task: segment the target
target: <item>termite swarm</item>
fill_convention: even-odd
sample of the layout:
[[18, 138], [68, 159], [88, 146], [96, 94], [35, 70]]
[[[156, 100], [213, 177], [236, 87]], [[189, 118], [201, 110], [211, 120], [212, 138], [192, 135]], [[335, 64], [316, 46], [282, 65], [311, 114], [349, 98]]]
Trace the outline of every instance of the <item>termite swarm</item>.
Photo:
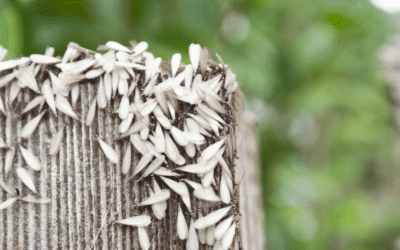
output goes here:
[[[104, 54], [84, 48], [75, 43], [71, 42], [62, 58], [53, 56], [54, 48], [47, 48], [45, 55], [34, 54], [28, 57], [6, 61], [0, 60], [0, 88], [10, 85], [10, 105], [4, 105], [0, 99], [0, 110], [3, 116], [7, 114], [7, 110], [23, 88], [30, 88], [37, 96], [24, 107], [23, 114], [30, 113], [35, 117], [24, 125], [20, 136], [26, 140], [33, 135], [45, 116], [55, 116], [63, 114], [91, 127], [97, 109], [104, 109], [109, 117], [120, 117], [120, 137], [108, 139], [95, 136], [102, 153], [108, 161], [121, 167], [124, 175], [128, 174], [134, 183], [146, 183], [149, 196], [136, 205], [142, 211], [149, 211], [139, 207], [151, 206], [153, 213], [159, 220], [164, 218], [171, 190], [178, 195], [179, 199], [185, 206], [179, 206], [179, 238], [184, 241], [187, 237], [187, 249], [194, 250], [198, 248], [198, 230], [202, 230], [200, 236], [201, 243], [215, 244], [211, 234], [206, 237], [210, 228], [215, 228], [222, 219], [232, 215], [240, 215], [238, 187], [241, 180], [236, 181], [237, 175], [235, 165], [238, 158], [235, 138], [236, 128], [236, 107], [233, 94], [238, 87], [235, 74], [222, 60], [220, 55], [216, 54], [217, 62], [208, 48], [195, 43], [189, 46], [190, 64], [184, 64], [179, 53], [174, 54], [169, 62], [163, 60], [146, 51], [149, 45], [145, 42], [132, 42], [130, 48], [112, 41], [98, 47]], [[137, 226], [139, 235], [140, 246], [145, 250], [150, 247], [146, 228], [151, 222], [148, 217], [138, 217], [115, 221], [111, 218], [112, 223]], [[87, 114], [76, 114], [81, 86], [90, 82], [96, 84], [94, 98], [88, 101]], [[38, 172], [42, 169], [42, 164], [32, 152], [19, 145], [20, 150], [29, 166]], [[49, 150], [49, 155], [56, 156], [63, 142], [64, 125], [54, 134]], [[15, 147], [0, 140], [0, 149], [7, 150], [5, 168], [6, 175], [12, 169]], [[22, 167], [15, 169], [18, 177], [32, 192], [37, 193], [32, 176]], [[19, 189], [16, 196], [5, 202], [4, 209], [18, 200], [40, 203], [51, 202], [46, 198], [19, 197]], [[228, 232], [221, 239], [221, 244], [226, 248], [230, 247], [236, 234], [236, 218]], [[116, 144], [129, 144], [122, 156], [114, 150]], [[114, 171], [111, 172], [112, 194], [106, 217], [110, 210], [114, 196]], [[195, 215], [206, 211], [201, 209], [202, 206], [211, 208], [213, 212], [200, 217]], [[191, 219], [188, 224], [182, 217], [182, 210], [191, 213]], [[93, 242], [92, 247], [105, 224], [106, 218], [102, 218], [101, 226]], [[131, 164], [135, 155], [141, 155], [137, 165]], [[0, 46], [0, 54], [3, 58], [8, 51]], [[167, 188], [162, 190], [157, 183], [162, 180]], [[9, 193], [15, 193], [6, 185], [2, 185], [3, 189]], [[194, 181], [189, 189], [183, 179]], [[65, 124], [69, 124], [70, 120], [65, 118]], [[21, 119], [21, 113], [15, 119]], [[153, 186], [148, 185], [151, 179]]]

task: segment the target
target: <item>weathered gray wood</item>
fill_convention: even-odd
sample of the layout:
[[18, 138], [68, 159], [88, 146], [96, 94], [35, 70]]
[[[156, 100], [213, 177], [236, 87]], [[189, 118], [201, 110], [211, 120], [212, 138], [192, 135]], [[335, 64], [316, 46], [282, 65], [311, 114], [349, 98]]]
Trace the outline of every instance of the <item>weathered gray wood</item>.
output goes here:
[[263, 212], [261, 204], [260, 172], [258, 166], [258, 141], [255, 132], [255, 115], [248, 111], [244, 111], [240, 119], [238, 119], [239, 125], [238, 141], [239, 149], [239, 155], [240, 159], [239, 163], [241, 167], [246, 169], [246, 174], [240, 188], [240, 209], [243, 217], [241, 221], [241, 236], [243, 244], [243, 249], [249, 250], [264, 249], [264, 244], [265, 238], [263, 230]]
[[[122, 160], [128, 141], [113, 141], [118, 135], [119, 119], [111, 113], [118, 108], [119, 98], [115, 99], [112, 105], [103, 110], [97, 108], [95, 120], [90, 127], [59, 112], [57, 118], [50, 111], [44, 116], [37, 130], [28, 140], [19, 139], [22, 127], [39, 113], [37, 109], [20, 117], [16, 116], [36, 94], [26, 89], [22, 90], [17, 100], [10, 106], [9, 99], [9, 86], [0, 90], [0, 95], [5, 103], [7, 116], [0, 115], [0, 136], [10, 145], [17, 147], [19, 143], [29, 148], [38, 156], [44, 167], [41, 171], [36, 172], [27, 167], [20, 152], [16, 150], [13, 167], [7, 177], [4, 173], [5, 150], [0, 151], [0, 177], [19, 189], [22, 197], [31, 193], [15, 174], [15, 169], [20, 166], [27, 168], [34, 178], [36, 188], [42, 196], [50, 197], [53, 201], [47, 205], [31, 204], [19, 202], [6, 210], [0, 211], [0, 249], [90, 249], [93, 244], [93, 249], [140, 249], [136, 228], [113, 225], [112, 220], [118, 220], [140, 214], [152, 214], [151, 207], [132, 207], [147, 196], [146, 182], [137, 183], [129, 179], [129, 175], [122, 175], [119, 164], [111, 164], [105, 157], [96, 140], [97, 135], [115, 148]], [[240, 208], [242, 216], [239, 226], [241, 236], [240, 245], [244, 250], [263, 249], [262, 215], [257, 160], [257, 139], [254, 132], [254, 116], [242, 110], [243, 97], [241, 93], [235, 95], [234, 100], [239, 111], [234, 113], [234, 118], [240, 125], [230, 129], [231, 137], [233, 151], [238, 144], [239, 167], [246, 169], [245, 179], [240, 188]], [[154, 219], [152, 224], [147, 228], [152, 245], [150, 249], [185, 249], [185, 243], [176, 237], [176, 226], [177, 204], [181, 199], [172, 191], [166, 217], [161, 222]], [[74, 110], [83, 121], [90, 104], [95, 97], [96, 81], [81, 85], [81, 96]], [[65, 123], [65, 136], [59, 153], [53, 157], [48, 152], [51, 138]], [[12, 197], [4, 191], [0, 190], [0, 202]], [[135, 165], [139, 160], [139, 154], [134, 150], [133, 159]], [[197, 218], [197, 203], [193, 198], [194, 210]], [[187, 223], [191, 216], [184, 207]], [[209, 249], [202, 244], [200, 249]], [[165, 187], [164, 183], [158, 181], [159, 185]]]

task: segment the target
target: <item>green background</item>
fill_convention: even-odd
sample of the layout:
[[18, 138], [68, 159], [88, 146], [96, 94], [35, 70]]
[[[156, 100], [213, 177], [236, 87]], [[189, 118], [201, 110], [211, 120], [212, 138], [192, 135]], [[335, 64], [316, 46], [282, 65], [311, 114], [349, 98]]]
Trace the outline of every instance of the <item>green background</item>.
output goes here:
[[395, 249], [400, 246], [399, 190], [400, 186], [400, 143], [398, 129], [393, 117], [394, 102], [391, 91], [383, 80], [378, 54], [383, 45], [387, 44], [397, 29], [390, 17], [363, 0], [272, 0], [268, 1], [220, 0], [196, 0], [129, 1], [117, 0], [45, 1], [33, 0], [5, 1], [0, 2], [0, 44], [9, 50], [7, 59], [38, 53], [44, 53], [47, 46], [55, 47], [55, 55], [62, 55], [71, 40], [93, 50], [111, 40], [127, 45], [129, 40], [148, 41], [150, 51], [168, 61], [174, 53], [181, 52], [183, 63], [189, 63], [188, 48], [192, 42], [209, 47], [213, 53], [219, 53], [236, 74], [246, 98], [246, 107], [257, 115], [260, 147], [260, 177], [265, 215], [264, 221], [267, 249]]

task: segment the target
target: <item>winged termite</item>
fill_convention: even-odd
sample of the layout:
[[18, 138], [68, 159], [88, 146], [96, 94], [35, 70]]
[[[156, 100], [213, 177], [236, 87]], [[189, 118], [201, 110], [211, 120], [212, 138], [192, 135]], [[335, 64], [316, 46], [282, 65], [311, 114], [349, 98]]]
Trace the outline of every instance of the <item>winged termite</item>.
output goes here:
[[104, 93], [105, 93], [108, 104], [109, 105], [110, 105], [112, 93], [112, 77], [110, 73], [111, 72], [108, 72], [104, 74], [104, 82], [103, 80], [104, 86]]
[[161, 153], [165, 152], [166, 147], [166, 143], [163, 131], [162, 130], [161, 126], [158, 122], [156, 128], [154, 136], [157, 137], [157, 144], [155, 144], [156, 150]]
[[136, 91], [135, 94], [134, 99], [134, 103], [139, 111], [140, 113], [140, 110], [139, 110], [143, 104], [143, 101], [141, 95], [139, 91]]
[[46, 197], [38, 197], [29, 195], [21, 198], [19, 199], [22, 201], [33, 203], [43, 204], [47, 204], [51, 202], [51, 199]]
[[150, 125], [148, 119], [142, 116], [138, 109], [136, 104], [135, 103], [131, 103], [130, 107], [129, 108], [129, 112], [134, 113], [137, 119], [137, 120], [141, 121], [148, 127]]
[[211, 213], [204, 217], [197, 220], [196, 221], [194, 224], [194, 225], [196, 229], [203, 229], [207, 227], [215, 224], [219, 221], [229, 212], [232, 207], [233, 206], [227, 206], [229, 207], [222, 208]]
[[16, 196], [16, 194], [14, 190], [14, 188], [13, 188], [6, 182], [2, 179], [0, 179], [0, 185], [6, 192], [12, 196]]
[[181, 166], [185, 164], [186, 162], [186, 160], [182, 155], [178, 154], [178, 158], [175, 160], [172, 161], [177, 165]]
[[227, 68], [225, 80], [225, 85], [224, 83], [225, 88], [229, 88], [229, 86], [231, 86], [234, 82], [236, 79], [236, 75], [231, 71], [233, 70], [229, 68], [228, 70]]
[[0, 78], [0, 88], [1, 88], [5, 86], [12, 80], [16, 77], [15, 76], [14, 72], [12, 72]]
[[220, 195], [221, 199], [225, 204], [229, 204], [231, 200], [230, 192], [228, 186], [226, 179], [224, 174], [221, 175], [220, 186]]
[[[194, 157], [196, 153], [196, 149], [193, 143], [191, 142], [187, 142], [189, 143], [185, 146], [185, 150], [187, 154], [190, 158], [193, 158]], [[187, 138], [186, 133], [188, 133], [188, 129], [186, 124], [184, 124], [184, 133]]]
[[72, 107], [75, 107], [80, 95], [80, 84], [78, 83], [74, 83], [71, 88], [71, 95]]
[[222, 245], [224, 249], [229, 249], [231, 246], [233, 242], [233, 239], [235, 234], [236, 226], [236, 222], [234, 222], [229, 228], [228, 230], [223, 237], [221, 241]]
[[[164, 89], [158, 85], [154, 87], [154, 94], [161, 108], [164, 113], [164, 114], [169, 115], [169, 111], [168, 107], [166, 94]], [[156, 115], [156, 117], [159, 117], [161, 115]]]
[[[136, 80], [132, 80], [131, 84], [129, 85], [128, 94], [126, 95], [131, 96], [137, 85], [137, 80], [135, 81]], [[140, 75], [139, 76], [140, 78]]]
[[97, 100], [95, 97], [92, 102], [89, 108], [89, 110], [86, 116], [85, 124], [86, 126], [90, 126], [94, 119], [95, 114], [96, 110]]
[[97, 77], [98, 77], [104, 73], [106, 71], [102, 68], [98, 69], [93, 69], [85, 73], [86, 78], [89, 79], [93, 79]]
[[190, 64], [188, 64], [185, 69], [185, 87], [187, 88], [191, 88], [193, 75], [193, 66]]
[[147, 96], [151, 96], [154, 91], [154, 87], [157, 81], [158, 76], [156, 75], [154, 75], [150, 80], [147, 85], [143, 91], [143, 95]]
[[204, 188], [206, 188], [210, 187], [211, 183], [215, 182], [214, 181], [214, 171], [212, 170], [204, 174], [203, 178], [202, 179], [202, 183]]
[[[201, 244], [205, 244], [206, 242], [206, 229], [199, 229], [198, 231], [198, 235], [199, 241]], [[202, 218], [203, 216], [201, 212], [201, 210], [199, 207], [198, 212], [198, 218]]]
[[[198, 106], [199, 109], [198, 112], [202, 111], [203, 112], [210, 117], [221, 123], [226, 125], [226, 122], [213, 110], [206, 105], [201, 103]], [[222, 113], [224, 112], [222, 111], [221, 111]]]
[[124, 94], [121, 100], [119, 110], [119, 118], [123, 120], [127, 118], [129, 114], [130, 105], [129, 104], [129, 99], [127, 95], [125, 94]]
[[201, 116], [188, 113], [189, 117], [190, 115], [196, 123], [202, 127], [208, 130], [211, 130], [211, 128], [209, 124], [206, 119], [205, 119], [202, 117]]
[[47, 79], [43, 82], [42, 89], [42, 94], [45, 98], [46, 102], [54, 114], [55, 115], [57, 115], [56, 106], [55, 104], [54, 93], [50, 85], [50, 81], [51, 80]]
[[179, 177], [181, 175], [177, 173], [176, 173], [171, 170], [164, 167], [159, 167], [158, 169], [153, 172], [153, 174], [160, 176]]
[[200, 70], [203, 77], [205, 76], [205, 72], [207, 71], [207, 67], [208, 55], [209, 54], [207, 49], [208, 48], [204, 47], [201, 49], [200, 56]]
[[32, 135], [32, 134], [35, 130], [44, 114], [45, 114], [45, 111], [43, 112], [31, 120], [22, 128], [21, 133], [21, 137], [26, 139]]
[[153, 154], [149, 152], [147, 154], [143, 155], [141, 159], [134, 170], [134, 172], [131, 178], [133, 177], [141, 171], [149, 164], [153, 157]]
[[169, 158], [173, 161], [179, 160], [178, 159], [179, 151], [176, 146], [175, 144], [167, 133], [165, 133], [166, 149], [166, 151], [165, 152], [168, 157]]
[[[152, 181], [155, 194], [156, 193], [161, 192], [161, 189], [158, 184], [154, 177], [154, 175], [152, 175]], [[163, 202], [159, 203], [162, 207], [164, 211], [167, 209], [167, 202]]]
[[213, 99], [208, 96], [206, 96], [206, 101], [210, 108], [211, 108], [217, 112], [221, 114], [225, 115], [227, 112], [219, 102]]
[[227, 94], [230, 94], [237, 90], [237, 89], [239, 86], [238, 82], [236, 80], [231, 86], [227, 92]]
[[160, 167], [161, 165], [165, 160], [165, 156], [163, 155], [161, 155], [155, 159], [149, 166], [145, 171], [141, 177], [140, 176], [140, 180], [146, 177], [152, 173]]
[[77, 115], [76, 115], [71, 106], [66, 98], [61, 95], [57, 95], [56, 97], [56, 101], [55, 101], [57, 109], [69, 116], [75, 119], [78, 119]]
[[126, 137], [136, 133], [138, 132], [145, 126], [143, 122], [141, 121], [136, 121], [135, 123], [130, 126], [128, 130], [123, 133], [117, 138], [118, 140]]
[[176, 118], [176, 113], [175, 109], [171, 103], [170, 101], [167, 101], [168, 108], [173, 122]]
[[216, 154], [215, 156], [218, 160], [218, 162], [221, 166], [224, 171], [229, 177], [231, 179], [233, 179], [232, 174], [225, 160], [220, 154]]
[[114, 222], [117, 223], [125, 225], [132, 226], [142, 227], [150, 225], [151, 221], [151, 217], [147, 215], [139, 215], [141, 216], [136, 216], [121, 220], [117, 221]]
[[21, 84], [29, 88], [35, 92], [39, 94], [40, 94], [40, 92], [38, 88], [37, 82], [33, 75], [29, 71], [28, 67], [24, 66], [20, 66], [18, 71], [14, 69], [14, 72], [15, 76]]
[[214, 235], [215, 225], [214, 225], [207, 227], [206, 232], [206, 239], [207, 245], [212, 246], [215, 244], [215, 237]]
[[213, 247], [213, 250], [222, 250], [223, 248], [222, 249], [222, 244], [220, 240], [219, 240], [217, 241], [216, 241]]
[[225, 142], [226, 141], [226, 137], [223, 138], [223, 139], [211, 145], [204, 150], [201, 155], [203, 158], [207, 160], [211, 158], [215, 155]]
[[96, 61], [92, 58], [87, 58], [85, 59], [73, 62], [62, 64], [56, 64], [55, 66], [60, 68], [63, 72], [67, 72], [74, 75], [79, 74], [84, 71], [85, 71], [94, 65]]
[[214, 231], [214, 235], [216, 240], [219, 240], [223, 238], [223, 237], [229, 229], [233, 221], [234, 217], [235, 216], [230, 216], [217, 225]]
[[171, 130], [170, 128], [171, 134], [177, 143], [181, 146], [186, 146], [188, 143], [188, 141], [184, 133], [180, 130], [174, 126], [171, 126]]
[[129, 129], [131, 124], [134, 117], [134, 114], [133, 113], [129, 113], [127, 118], [123, 120], [120, 124], [119, 129], [119, 133], [123, 134], [124, 133]]
[[189, 250], [198, 250], [199, 248], [199, 243], [198, 236], [195, 229], [194, 224], [193, 218], [191, 218], [190, 224], [187, 241], [186, 242], [186, 249]]
[[191, 158], [193, 158], [195, 156], [196, 152], [196, 151], [195, 147], [193, 143], [189, 142], [188, 145], [185, 146], [185, 148], [187, 155]]
[[[151, 205], [153, 212], [157, 219], [159, 220], [163, 219], [166, 215], [164, 207], [164, 204], [166, 204], [166, 201], [162, 202]], [[149, 186], [148, 188], [149, 192], [149, 196], [151, 197], [155, 194], [154, 193]], [[161, 193], [161, 190], [160, 191]]]
[[148, 151], [146, 147], [138, 134], [134, 134], [130, 135], [130, 140], [134, 147], [143, 155], [144, 155], [148, 153]]
[[138, 231], [139, 243], [141, 247], [141, 249], [146, 250], [148, 250], [150, 248], [150, 244], [148, 236], [145, 228], [143, 227], [138, 227]]
[[133, 50], [134, 56], [142, 53], [148, 48], [148, 43], [144, 41], [143, 41], [139, 43], [133, 48]]
[[200, 145], [205, 143], [205, 138], [200, 133], [184, 132], [184, 135], [189, 142], [191, 143]]
[[[128, 88], [129, 90], [127, 79], [125, 78], [121, 78], [120, 76], [118, 84], [118, 93], [121, 95], [127, 95], [128, 93]], [[121, 73], [121, 70], [120, 71]]]
[[201, 47], [199, 44], [191, 44], [189, 47], [189, 55], [191, 62], [191, 63], [193, 67], [193, 71], [196, 72], [199, 64], [200, 59]]
[[144, 52], [143, 55], [145, 58], [145, 65], [147, 69], [145, 71], [145, 83], [149, 83], [148, 82], [151, 77], [152, 68], [154, 67], [155, 59], [154, 55], [153, 54], [148, 52]]
[[61, 64], [66, 64], [71, 58], [73, 54], [74, 50], [73, 48], [67, 47], [67, 48], [62, 59]]
[[161, 176], [160, 178], [175, 192], [180, 195], [184, 203], [190, 212], [191, 212], [191, 204], [189, 194], [189, 192], [186, 185], [184, 183], [180, 182], [176, 182], [172, 180]]
[[29, 56], [32, 62], [40, 64], [53, 64], [61, 62], [61, 59], [50, 56], [43, 55], [39, 54], [33, 54]]
[[194, 189], [197, 190], [197, 189], [201, 189], [203, 188], [201, 184], [187, 179], [181, 179], [184, 181], [188, 184]]
[[[45, 97], [43, 96], [39, 96], [35, 97], [31, 102], [29, 102], [22, 112], [21, 114], [23, 114], [31, 110], [37, 106], [41, 104], [45, 101]], [[1, 104], [2, 106], [2, 102], [1, 100]]]
[[102, 109], [106, 108], [107, 104], [107, 99], [104, 86], [104, 82], [102, 77], [100, 77], [100, 80], [98, 85], [97, 94], [97, 99], [98, 107]]
[[111, 73], [111, 78], [112, 90], [112, 94], [113, 92], [112, 96], [115, 96], [118, 88], [119, 81], [120, 81], [119, 73], [119, 69], [117, 66]]
[[177, 231], [178, 237], [182, 240], [183, 240], [187, 239], [188, 235], [188, 227], [184, 216], [180, 205], [178, 202], [178, 208], [177, 225]]
[[14, 197], [12, 198], [11, 198], [7, 200], [0, 204], [0, 210], [1, 210], [5, 209], [9, 207], [15, 202], [18, 200], [18, 197]]
[[136, 206], [141, 206], [152, 205], [163, 202], [169, 199], [170, 195], [170, 191], [167, 189], [163, 189], [165, 190], [161, 190], [161, 192], [159, 192], [151, 196], [145, 200], [143, 201], [139, 204]]
[[128, 145], [125, 151], [125, 155], [123, 159], [122, 168], [122, 173], [125, 174], [129, 172], [131, 165], [131, 143], [128, 143]]
[[148, 115], [156, 108], [157, 104], [158, 104], [157, 99], [148, 99], [148, 101], [141, 106], [140, 110], [141, 110], [140, 112], [142, 116], [146, 116]]
[[41, 170], [42, 166], [42, 165], [36, 156], [31, 152], [20, 145], [19, 144], [20, 151], [27, 165], [33, 169], [33, 170], [37, 171]]
[[21, 88], [18, 83], [20, 82], [18, 81], [12, 81], [10, 85], [10, 97], [9, 101], [10, 105], [11, 105], [18, 95], [20, 91]]
[[196, 198], [202, 200], [210, 202], [219, 202], [221, 201], [220, 197], [217, 196], [212, 188], [202, 188], [195, 189], [193, 193]]
[[211, 169], [205, 167], [207, 166], [200, 164], [191, 164], [186, 166], [177, 168], [177, 170], [183, 171], [185, 172], [199, 174], [203, 174], [210, 171]]
[[173, 55], [171, 61], [171, 67], [172, 77], [176, 77], [175, 76], [178, 70], [178, 68], [181, 62], [181, 54], [179, 53], [177, 53]]
[[169, 130], [170, 128], [171, 130], [171, 123], [165, 115], [158, 117], [156, 115], [156, 117], [158, 121], [164, 128]]
[[109, 49], [119, 51], [123, 51], [129, 53], [133, 52], [128, 48], [125, 46], [121, 45], [121, 44], [114, 41], [110, 41], [106, 43], [105, 46], [107, 46]]
[[25, 168], [19, 167], [18, 169], [17, 167], [16, 173], [20, 180], [30, 189], [35, 193], [37, 193], [36, 189], [34, 185], [33, 180], [31, 176], [27, 171]]
[[112, 163], [117, 164], [119, 163], [119, 157], [118, 155], [112, 147], [110, 146], [97, 136], [97, 139], [103, 152], [106, 156]]
[[160, 69], [159, 69], [162, 59], [161, 57], [156, 57], [158, 58], [155, 58], [152, 69], [151, 73], [150, 78], [159, 73], [160, 71]]
[[9, 61], [0, 62], [0, 71], [1, 71], [14, 68], [20, 65], [24, 65], [30, 62], [31, 61], [29, 57], [23, 57], [19, 59], [7, 60]]

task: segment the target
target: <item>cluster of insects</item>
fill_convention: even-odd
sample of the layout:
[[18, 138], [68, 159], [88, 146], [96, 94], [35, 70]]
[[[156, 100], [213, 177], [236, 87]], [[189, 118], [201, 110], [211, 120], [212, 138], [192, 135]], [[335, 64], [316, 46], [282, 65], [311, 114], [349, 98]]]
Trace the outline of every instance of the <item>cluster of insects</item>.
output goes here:
[[[180, 203], [178, 203], [177, 226], [177, 237], [181, 240], [186, 240], [186, 250], [198, 250], [200, 243], [218, 249], [239, 248], [239, 241], [234, 239], [238, 232], [237, 224], [240, 219], [238, 203], [238, 187], [243, 179], [244, 172], [238, 175], [235, 139], [235, 103], [233, 94], [238, 88], [236, 76], [217, 53], [218, 63], [209, 49], [193, 43], [189, 48], [190, 64], [183, 64], [179, 53], [173, 55], [170, 61], [166, 62], [147, 51], [148, 46], [147, 42], [131, 43], [131, 49], [116, 42], [110, 41], [97, 49], [108, 52], [103, 54], [92, 51], [71, 42], [62, 58], [53, 56], [54, 48], [48, 48], [44, 55], [36, 54], [18, 59], [2, 61], [8, 51], [0, 46], [0, 88], [10, 84], [10, 103], [14, 102], [21, 88], [27, 87], [38, 94], [25, 108], [22, 113], [28, 112], [39, 106], [40, 111], [46, 103], [49, 110], [56, 115], [58, 111], [91, 127], [97, 108], [105, 109], [115, 97], [120, 98], [119, 108], [112, 112], [120, 118], [119, 135], [115, 140], [130, 140], [122, 160], [113, 147], [97, 136], [97, 140], [106, 158], [114, 164], [120, 164], [122, 174], [129, 174], [132, 181], [139, 182], [146, 180], [153, 185], [147, 185], [149, 196], [135, 206], [150, 206], [156, 219], [161, 220], [166, 216], [167, 202], [173, 192], [180, 196], [180, 200], [191, 215], [191, 220], [187, 223]], [[20, 150], [26, 165], [36, 171], [42, 170], [42, 164], [32, 152], [21, 144], [16, 147], [7, 145], [0, 137], [0, 149], [6, 150], [5, 171], [6, 176], [11, 170], [15, 151]], [[150, 243], [146, 228], [155, 219], [148, 215], [140, 215], [113, 222], [113, 223], [137, 227], [140, 247], [145, 250], [150, 249]], [[84, 117], [78, 117], [74, 110], [80, 95], [80, 87], [88, 78], [98, 84], [96, 95]], [[5, 209], [17, 201], [23, 201], [45, 204], [51, 202], [50, 198], [35, 196], [20, 197], [18, 189], [14, 189], [5, 180], [0, 180], [0, 186], [13, 197], [0, 204], [0, 209]], [[27, 139], [34, 133], [46, 111], [43, 111], [24, 125], [21, 131], [21, 137]], [[25, 168], [20, 167], [15, 170], [18, 177], [33, 193], [37, 193], [33, 178]], [[64, 126], [53, 137], [49, 147], [49, 154], [53, 156], [57, 154], [63, 141]], [[192, 199], [196, 199], [200, 205], [209, 208], [211, 212], [204, 216], [200, 206], [197, 212], [192, 207]], [[132, 146], [142, 157], [136, 166], [132, 166]], [[2, 100], [0, 97], [0, 111], [6, 114]], [[160, 180], [169, 188], [161, 189], [158, 183]], [[46, 80], [37, 82], [37, 75]]]

